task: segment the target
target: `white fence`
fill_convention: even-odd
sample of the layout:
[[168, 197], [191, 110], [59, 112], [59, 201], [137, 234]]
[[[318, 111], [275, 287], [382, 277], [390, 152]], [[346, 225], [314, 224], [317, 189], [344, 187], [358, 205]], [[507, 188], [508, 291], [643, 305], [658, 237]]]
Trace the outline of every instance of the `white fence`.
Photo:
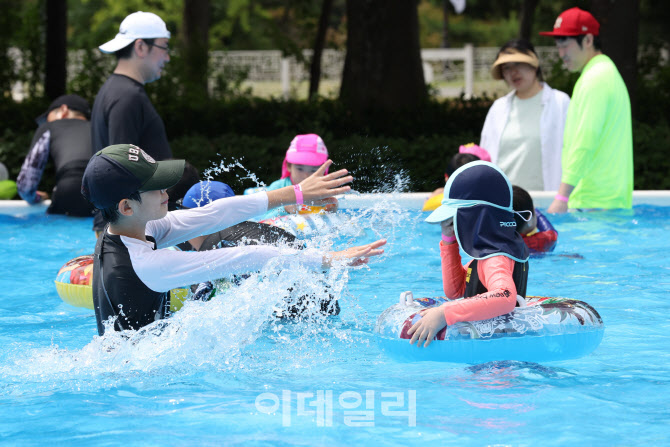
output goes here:
[[[294, 56], [284, 57], [281, 51], [273, 51], [211, 51], [210, 56], [211, 83], [214, 84], [214, 78], [235, 71], [245, 74], [246, 81], [253, 83], [278, 83], [281, 96], [288, 99], [294, 92], [296, 85], [309, 80], [309, 66], [313, 50], [302, 51], [304, 61], [300, 61]], [[448, 83], [451, 87], [442, 90], [444, 96], [456, 96], [463, 94], [467, 97], [473, 96], [475, 80], [490, 80], [490, 67], [495, 58], [499, 48], [495, 47], [476, 47], [467, 43], [463, 48], [437, 49], [422, 49], [421, 53], [426, 84], [437, 85]], [[321, 80], [339, 83], [344, 65], [345, 51], [325, 49], [322, 55], [321, 70]], [[83, 50], [69, 52], [68, 74], [69, 80], [82, 69]], [[557, 51], [555, 47], [537, 47], [538, 56], [547, 69], [557, 59]], [[18, 84], [13, 87], [13, 97], [18, 100], [24, 96], [22, 86]], [[16, 65], [21, 65], [21, 54], [17, 49], [11, 49], [10, 54]], [[113, 68], [115, 61], [114, 56], [108, 56], [109, 72]]]

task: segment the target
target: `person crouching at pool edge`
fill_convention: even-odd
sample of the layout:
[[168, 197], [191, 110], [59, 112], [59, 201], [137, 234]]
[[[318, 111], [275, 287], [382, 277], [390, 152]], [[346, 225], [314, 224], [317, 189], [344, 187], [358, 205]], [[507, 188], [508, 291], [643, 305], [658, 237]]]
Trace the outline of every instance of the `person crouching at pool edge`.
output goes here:
[[169, 316], [170, 301], [169, 290], [177, 287], [260, 270], [271, 258], [297, 259], [305, 265], [317, 270], [343, 263], [352, 266], [366, 264], [370, 257], [381, 255], [386, 240], [382, 239], [363, 246], [352, 247], [341, 251], [324, 253], [316, 250], [295, 250], [265, 245], [231, 247], [224, 250], [189, 252], [170, 250], [166, 248], [200, 235], [210, 234], [263, 213], [272, 208], [292, 204], [323, 205], [330, 202], [333, 195], [349, 191], [347, 184], [353, 180], [344, 169], [324, 176], [332, 161], [328, 160], [313, 174], [299, 184], [272, 191], [221, 199], [199, 208], [167, 212], [168, 197], [166, 190], [181, 178], [185, 160], [156, 161], [134, 144], [111, 145], [95, 154], [88, 163], [82, 181], [82, 195], [103, 213], [108, 223], [96, 245], [92, 281], [94, 310], [99, 334], [105, 333], [104, 321], [113, 320], [113, 330], [136, 330]]
[[[442, 205], [427, 217], [426, 222], [441, 224], [442, 238], [440, 249], [444, 293], [451, 301], [440, 306], [422, 310], [420, 314], [422, 318], [409, 329], [410, 344], [428, 346], [441, 330], [458, 322], [489, 319], [511, 312], [516, 306], [525, 304], [529, 251], [516, 229], [514, 215], [512, 186], [503, 172], [491, 162], [475, 161], [460, 167], [447, 181]], [[462, 266], [459, 248], [473, 259], [468, 265]], [[531, 212], [524, 210], [516, 214]]]
[[[281, 178], [273, 182], [265, 189], [270, 191], [289, 186], [298, 184], [302, 181], [316, 172], [319, 168], [328, 158], [328, 151], [324, 142], [320, 136], [316, 134], [306, 134], [302, 135], [296, 135], [290, 143], [282, 164]], [[301, 206], [290, 205], [274, 209], [265, 214], [260, 220], [270, 219], [289, 214], [295, 214], [301, 212], [310, 212], [318, 209]], [[333, 212], [337, 211], [337, 199], [323, 207], [323, 211]], [[329, 173], [327, 169], [323, 173], [325, 174]]]

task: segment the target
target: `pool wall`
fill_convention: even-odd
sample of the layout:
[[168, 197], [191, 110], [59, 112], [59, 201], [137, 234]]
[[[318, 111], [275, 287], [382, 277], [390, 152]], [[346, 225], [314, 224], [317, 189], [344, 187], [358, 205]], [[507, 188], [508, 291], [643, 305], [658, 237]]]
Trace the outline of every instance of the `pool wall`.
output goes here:
[[[350, 194], [338, 196], [340, 209], [352, 209], [369, 208], [382, 201], [392, 202], [408, 209], [420, 209], [431, 193], [425, 192], [418, 192], [414, 193], [355, 194]], [[51, 202], [47, 201], [34, 205], [30, 205], [26, 202], [21, 200], [0, 200], [0, 215], [23, 215], [44, 212]], [[633, 192], [633, 205], [643, 205], [670, 206], [670, 190], [641, 190]], [[530, 191], [536, 207], [547, 208], [551, 203], [556, 193], [551, 191]]]

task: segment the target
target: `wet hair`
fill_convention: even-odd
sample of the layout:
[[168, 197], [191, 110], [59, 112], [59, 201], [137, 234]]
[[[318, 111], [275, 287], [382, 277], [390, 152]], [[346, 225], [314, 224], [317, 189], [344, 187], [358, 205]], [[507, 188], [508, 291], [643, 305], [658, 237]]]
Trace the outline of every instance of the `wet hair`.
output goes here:
[[464, 165], [474, 161], [480, 160], [480, 158], [473, 154], [467, 153], [457, 153], [452, 157], [447, 166], [445, 170], [445, 175], [451, 176], [456, 170]]
[[124, 59], [128, 59], [132, 57], [134, 46], [136, 40], [142, 40], [150, 47], [149, 52], [153, 49], [152, 45], [154, 44], [155, 40], [154, 38], [143, 38], [141, 39], [137, 39], [132, 42], [122, 49], [118, 50], [114, 53], [118, 61], [119, 60]]
[[[512, 187], [513, 197], [513, 207], [514, 211], [521, 211], [530, 210], [534, 215], [534, 204], [532, 198], [528, 192], [523, 188], [514, 184]], [[517, 231], [521, 232], [528, 223], [519, 215], [515, 213], [514, 218], [517, 225]]]
[[[528, 40], [524, 39], [512, 39], [504, 44], [499, 51], [496, 57], [496, 59], [503, 53], [507, 50], [512, 49], [522, 53], [528, 54], [532, 54], [539, 58], [536, 52], [534, 47]], [[536, 76], [539, 81], [544, 81], [543, 74], [540, 66], [538, 66], [536, 72]]]
[[[121, 216], [118, 210], [118, 204], [121, 202], [117, 202], [114, 206], [101, 210], [101, 214], [105, 221], [111, 224], [116, 223]], [[141, 203], [141, 199], [140, 192], [136, 191], [127, 197], [127, 199], [136, 201]]]
[[173, 211], [180, 208], [181, 202], [189, 189], [200, 181], [199, 172], [193, 165], [186, 161], [181, 179], [173, 187], [166, 189], [169, 197], [168, 206], [168, 211]]

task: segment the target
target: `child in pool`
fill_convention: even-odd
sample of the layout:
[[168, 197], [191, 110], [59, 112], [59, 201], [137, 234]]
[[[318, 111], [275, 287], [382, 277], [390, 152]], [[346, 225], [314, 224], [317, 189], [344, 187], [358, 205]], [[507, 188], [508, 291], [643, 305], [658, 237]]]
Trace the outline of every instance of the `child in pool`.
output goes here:
[[81, 190], [84, 197], [100, 210], [108, 224], [99, 238], [95, 247], [92, 281], [94, 310], [99, 334], [103, 335], [106, 329], [103, 323], [111, 319], [115, 331], [136, 330], [169, 316], [170, 300], [169, 291], [174, 288], [258, 270], [272, 259], [284, 260], [290, 257], [317, 271], [341, 262], [356, 266], [367, 263], [369, 257], [383, 254], [384, 239], [359, 247], [353, 247], [342, 251], [322, 253], [316, 250], [297, 250], [266, 245], [242, 246], [199, 252], [175, 251], [167, 248], [200, 235], [211, 234], [263, 213], [272, 208], [293, 203], [319, 205], [334, 194], [347, 192], [351, 187], [345, 185], [353, 180], [344, 169], [324, 176], [332, 161], [328, 160], [311, 176], [294, 186], [245, 196], [228, 197], [198, 208], [168, 212], [168, 197], [166, 190], [181, 180], [185, 160], [166, 160], [157, 162], [138, 147], [130, 144], [108, 146], [94, 155], [89, 161], [83, 177]]
[[[512, 203], [512, 187], [504, 173], [490, 162], [475, 161], [461, 167], [448, 179], [442, 204], [425, 221], [433, 223], [441, 223], [442, 237], [440, 248], [444, 293], [451, 301], [440, 306], [422, 310], [420, 314], [422, 318], [407, 331], [407, 339], [411, 336], [410, 343], [429, 345], [439, 331], [449, 324], [465, 321], [488, 319], [511, 312], [517, 304], [517, 298], [526, 294], [529, 252], [516, 228]], [[474, 259], [466, 266], [462, 266], [459, 248]]]
[[[283, 244], [300, 250], [305, 248], [303, 241], [298, 241], [294, 235], [280, 228], [262, 222], [244, 221], [220, 231], [209, 235], [198, 236], [178, 245], [181, 250], [188, 251], [204, 251], [244, 245], [278, 245]], [[215, 201], [235, 196], [234, 191], [227, 184], [217, 181], [204, 181], [195, 184], [186, 192], [181, 204], [181, 209], [191, 209], [205, 206]], [[298, 317], [303, 314], [307, 314], [309, 307], [320, 308], [322, 315], [339, 315], [340, 308], [337, 299], [330, 295], [330, 299], [319, 299], [309, 296], [301, 296], [286, 309], [286, 316], [293, 316]], [[209, 280], [198, 284], [191, 286], [193, 300], [209, 300], [216, 292], [214, 284]], [[233, 279], [233, 283], [238, 283], [249, 275], [236, 275]], [[300, 290], [301, 286], [297, 285], [288, 292]], [[329, 288], [324, 285], [324, 290]]]
[[[489, 153], [483, 148], [473, 143], [459, 146], [459, 152], [452, 157], [445, 169], [444, 176], [444, 181], [447, 182], [449, 178], [457, 169], [466, 164], [475, 161], [481, 160], [490, 162], [491, 160]], [[424, 203], [422, 210], [425, 211], [432, 211], [436, 209], [441, 201], [444, 192], [444, 188], [438, 188], [433, 191], [429, 197]]]
[[[328, 158], [328, 151], [321, 137], [315, 134], [306, 134], [302, 135], [297, 135], [291, 142], [282, 165], [282, 169], [281, 178], [270, 184], [265, 190], [270, 191], [289, 186], [298, 184], [302, 181], [316, 172], [319, 168]], [[297, 213], [308, 208], [294, 205], [288, 205], [270, 211], [263, 216], [261, 220], [275, 218], [284, 215]], [[337, 203], [336, 199], [332, 198], [331, 202], [326, 204], [325, 209], [327, 211], [333, 212], [337, 210]], [[324, 174], [328, 173], [327, 169]]]
[[529, 221], [525, 221], [520, 215], [515, 214], [515, 220], [517, 224], [517, 231], [523, 236], [523, 240], [529, 248], [531, 255], [549, 252], [553, 251], [557, 242], [558, 233], [549, 221], [539, 210], [535, 208], [532, 198], [528, 192], [520, 186], [513, 185], [513, 208], [515, 211], [532, 210], [532, 215]]

